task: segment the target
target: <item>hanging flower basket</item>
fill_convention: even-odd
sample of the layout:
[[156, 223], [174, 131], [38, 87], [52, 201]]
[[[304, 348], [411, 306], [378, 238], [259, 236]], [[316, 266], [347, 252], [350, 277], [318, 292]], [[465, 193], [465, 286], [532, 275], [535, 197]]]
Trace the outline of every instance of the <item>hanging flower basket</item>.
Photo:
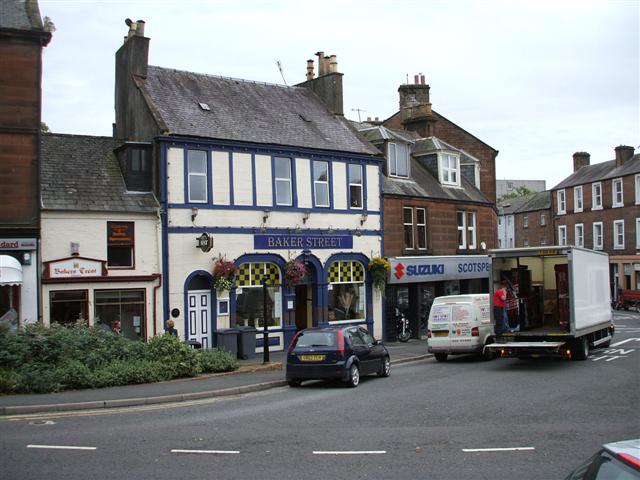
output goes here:
[[390, 268], [390, 264], [385, 258], [379, 257], [375, 257], [368, 263], [369, 270], [372, 278], [372, 282], [375, 289], [379, 291], [380, 293], [384, 293], [385, 286], [387, 281]]
[[289, 260], [286, 264], [284, 269], [285, 275], [285, 283], [288, 287], [296, 284], [302, 281], [307, 275], [306, 268], [303, 262], [299, 260]]
[[236, 265], [232, 261], [224, 259], [221, 255], [214, 261], [213, 274], [213, 286], [218, 291], [230, 291], [233, 285], [234, 279], [237, 269]]

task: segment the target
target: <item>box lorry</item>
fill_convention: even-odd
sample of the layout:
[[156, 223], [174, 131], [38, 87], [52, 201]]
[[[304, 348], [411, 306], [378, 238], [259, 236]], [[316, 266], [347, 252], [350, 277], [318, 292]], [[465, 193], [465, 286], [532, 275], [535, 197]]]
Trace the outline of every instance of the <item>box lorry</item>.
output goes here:
[[442, 296], [434, 299], [429, 315], [427, 335], [428, 339], [428, 352], [433, 353], [436, 360], [442, 362], [447, 360], [448, 355], [467, 354], [485, 354], [487, 359], [491, 358], [491, 353], [482, 351], [485, 345], [494, 341], [494, 332], [491, 320], [489, 294], [473, 294]]
[[[614, 333], [611, 304], [608, 254], [572, 246], [551, 246], [493, 250], [489, 252], [491, 261], [490, 284], [493, 317], [493, 292], [506, 283], [508, 293], [505, 306], [508, 316], [510, 330], [502, 333], [495, 343], [487, 345], [483, 348], [487, 354], [493, 353], [497, 357], [523, 357], [556, 356], [580, 360], [586, 360], [592, 347], [609, 347]], [[493, 318], [494, 325], [500, 325], [501, 319]]]

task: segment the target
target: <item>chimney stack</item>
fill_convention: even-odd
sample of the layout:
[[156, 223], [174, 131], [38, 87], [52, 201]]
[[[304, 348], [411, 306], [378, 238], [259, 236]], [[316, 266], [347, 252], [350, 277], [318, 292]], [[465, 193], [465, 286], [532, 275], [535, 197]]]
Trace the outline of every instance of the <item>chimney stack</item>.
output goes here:
[[590, 166], [590, 154], [586, 152], [575, 152], [573, 155], [573, 171], [576, 172], [581, 168], [585, 166]]
[[437, 118], [431, 109], [430, 97], [429, 92], [431, 87], [426, 82], [424, 75], [420, 73], [414, 76], [414, 84], [405, 84], [400, 86], [398, 90], [400, 98], [400, 116], [402, 124], [407, 130], [415, 131], [424, 137], [429, 137], [435, 135], [435, 124]]
[[338, 64], [336, 55], [325, 56], [324, 51], [319, 51], [315, 54], [318, 58], [318, 75], [314, 79], [314, 64], [313, 60], [307, 60], [307, 66], [306, 81], [298, 85], [312, 90], [323, 102], [332, 113], [340, 116], [344, 116], [343, 107], [343, 95], [342, 78], [343, 74], [338, 72]]
[[615, 148], [615, 155], [616, 167], [624, 165], [626, 161], [630, 160], [634, 154], [634, 148], [631, 146], [627, 146], [621, 145]]

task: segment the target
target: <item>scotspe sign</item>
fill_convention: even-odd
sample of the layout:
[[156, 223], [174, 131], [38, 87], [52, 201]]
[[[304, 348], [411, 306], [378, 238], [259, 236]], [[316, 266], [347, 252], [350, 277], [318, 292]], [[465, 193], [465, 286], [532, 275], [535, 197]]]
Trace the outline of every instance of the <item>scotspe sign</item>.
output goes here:
[[448, 280], [482, 278], [488, 278], [491, 267], [490, 258], [485, 255], [475, 255], [473, 256], [443, 256], [421, 257], [395, 257], [389, 259], [391, 265], [389, 283], [394, 284], [425, 282]]

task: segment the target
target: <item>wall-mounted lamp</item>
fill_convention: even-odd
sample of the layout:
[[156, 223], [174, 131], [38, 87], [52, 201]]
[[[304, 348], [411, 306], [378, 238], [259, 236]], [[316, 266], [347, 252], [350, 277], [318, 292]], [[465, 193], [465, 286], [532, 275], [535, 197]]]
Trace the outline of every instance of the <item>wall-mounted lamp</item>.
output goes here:
[[70, 252], [71, 256], [78, 256], [79, 254], [79, 250], [80, 246], [79, 242], [70, 242]]
[[267, 220], [270, 216], [270, 210], [264, 210], [263, 213], [263, 218], [262, 216], [263, 223], [266, 223]]
[[487, 246], [485, 242], [481, 242], [480, 245], [481, 250], [486, 250], [487, 248]]
[[358, 237], [360, 237], [362, 234], [361, 230], [359, 227], [355, 229], [355, 235]]
[[198, 208], [192, 208], [191, 211], [191, 221], [194, 222], [194, 221], [197, 216], [199, 211]]
[[307, 221], [310, 217], [310, 211], [304, 211], [302, 217], [303, 224], [306, 224]]
[[327, 232], [330, 234], [332, 234], [334, 231], [332, 225], [329, 225]]
[[364, 213], [361, 215], [360, 222], [361, 227], [366, 221], [368, 217], [368, 214]]
[[297, 235], [298, 234], [301, 232], [301, 228], [299, 224], [298, 223], [295, 227], [295, 231]]

